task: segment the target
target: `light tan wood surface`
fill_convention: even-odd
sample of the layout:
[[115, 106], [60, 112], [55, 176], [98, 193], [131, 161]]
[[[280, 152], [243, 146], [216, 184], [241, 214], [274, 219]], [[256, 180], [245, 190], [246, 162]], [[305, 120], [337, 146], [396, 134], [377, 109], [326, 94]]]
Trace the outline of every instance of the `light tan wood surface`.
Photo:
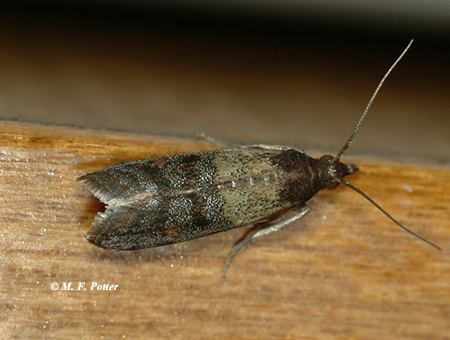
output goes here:
[[[55, 339], [403, 339], [450, 339], [450, 173], [449, 169], [417, 164], [395, 164], [384, 161], [347, 156], [343, 160], [359, 164], [360, 171], [348, 180], [365, 191], [408, 227], [439, 244], [444, 250], [440, 252], [402, 231], [356, 193], [343, 187], [318, 194], [309, 204], [313, 211], [302, 220], [277, 233], [254, 241], [237, 255], [230, 267], [226, 282], [221, 277], [222, 266], [233, 245], [249, 228], [243, 228], [171, 246], [131, 252], [112, 252], [95, 247], [86, 241], [85, 236], [96, 213], [103, 208], [76, 177], [118, 161], [193, 150], [205, 150], [214, 146], [199, 141], [11, 123], [0, 123], [0, 332], [4, 338]], [[105, 291], [90, 288], [93, 283], [118, 285], [117, 290]], [[61, 290], [62, 286], [71, 282], [71, 290]], [[53, 282], [60, 286], [57, 290], [50, 289]], [[81, 281], [85, 288], [77, 290]]]

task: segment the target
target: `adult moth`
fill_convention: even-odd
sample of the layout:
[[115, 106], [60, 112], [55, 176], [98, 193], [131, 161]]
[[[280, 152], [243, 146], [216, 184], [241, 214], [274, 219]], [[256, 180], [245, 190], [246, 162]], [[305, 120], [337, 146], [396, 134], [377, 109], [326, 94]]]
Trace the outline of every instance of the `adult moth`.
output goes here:
[[319, 159], [310, 157], [300, 150], [285, 146], [256, 145], [228, 148], [208, 151], [159, 156], [115, 164], [85, 175], [79, 178], [97, 198], [106, 204], [106, 211], [98, 213], [87, 236], [88, 241], [102, 248], [120, 250], [135, 250], [172, 244], [202, 237], [242, 226], [257, 225], [256, 229], [241, 242], [236, 245], [227, 260], [222, 273], [224, 278], [231, 260], [238, 250], [251, 240], [274, 232], [306, 215], [311, 210], [305, 203], [322, 189], [333, 189], [341, 183], [363, 196], [401, 228], [425, 242], [440, 250], [438, 246], [404, 226], [396, 220], [367, 195], [343, 178], [358, 170], [358, 166], [340, 162], [340, 158], [351, 143], [385, 80], [410, 47], [412, 40], [382, 78], [349, 138], [336, 156], [324, 156]]

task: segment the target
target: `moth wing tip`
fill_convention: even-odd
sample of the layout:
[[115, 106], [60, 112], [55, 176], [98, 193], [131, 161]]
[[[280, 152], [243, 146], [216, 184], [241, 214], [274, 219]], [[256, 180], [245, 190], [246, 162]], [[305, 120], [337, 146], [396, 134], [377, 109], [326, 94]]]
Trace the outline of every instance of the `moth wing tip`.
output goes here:
[[102, 246], [102, 243], [99, 238], [97, 233], [91, 230], [86, 234], [86, 238], [88, 242], [96, 246], [104, 248]]
[[105, 229], [103, 225], [98, 223], [99, 222], [94, 221], [93, 225], [92, 225], [90, 230], [86, 233], [85, 237], [88, 242], [96, 246], [101, 248], [110, 250], [115, 248], [109, 244], [108, 239], [109, 234], [108, 233]]
[[102, 202], [106, 204], [110, 199], [110, 194], [108, 194], [107, 190], [105, 191], [104, 187], [91, 172], [77, 178], [76, 180], [79, 181], [83, 182], [86, 186], [87, 189], [97, 198]]
[[87, 175], [89, 174], [85, 174], [85, 175], [80, 176], [76, 178], [77, 181], [81, 181], [85, 182], [87, 179], [88, 181], [88, 179]]

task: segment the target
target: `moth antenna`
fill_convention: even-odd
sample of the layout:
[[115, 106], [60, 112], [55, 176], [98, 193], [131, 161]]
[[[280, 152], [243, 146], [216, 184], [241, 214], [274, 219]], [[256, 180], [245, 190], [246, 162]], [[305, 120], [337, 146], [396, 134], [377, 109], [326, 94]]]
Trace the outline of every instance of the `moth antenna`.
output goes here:
[[[387, 78], [409, 49], [413, 42], [413, 38], [401, 54], [391, 66], [380, 81], [368, 103], [364, 111], [350, 136], [346, 142], [338, 153], [335, 157], [330, 163], [330, 167], [340, 161], [341, 157], [351, 144], [353, 139], [357, 133], [379, 91]], [[371, 203], [387, 217], [401, 228], [412, 235], [426, 243], [441, 251], [443, 250], [439, 246], [434, 243], [411, 230], [403, 225], [393, 217], [385, 210], [375, 201], [360, 189], [354, 186], [342, 178], [341, 177], [333, 176], [334, 179], [345, 185], [359, 194]]]
[[388, 70], [383, 77], [379, 83], [368, 103], [363, 113], [355, 127], [349, 138], [335, 157], [331, 162], [330, 165], [336, 164], [340, 159], [342, 155], [347, 149], [351, 144], [353, 139], [357, 133], [369, 110], [371, 106], [379, 91], [383, 85], [385, 81], [392, 71], [400, 61], [409, 49], [413, 42], [413, 38], [401, 54]]
[[360, 189], [354, 186], [342, 178], [338, 177], [333, 177], [341, 183], [345, 185], [356, 192], [362, 196], [371, 203], [387, 217], [401, 228], [419, 239], [427, 243], [437, 249], [441, 251], [442, 251], [442, 248], [441, 248], [437, 245], [424, 237], [416, 233], [403, 225], [394, 218], [375, 201]]

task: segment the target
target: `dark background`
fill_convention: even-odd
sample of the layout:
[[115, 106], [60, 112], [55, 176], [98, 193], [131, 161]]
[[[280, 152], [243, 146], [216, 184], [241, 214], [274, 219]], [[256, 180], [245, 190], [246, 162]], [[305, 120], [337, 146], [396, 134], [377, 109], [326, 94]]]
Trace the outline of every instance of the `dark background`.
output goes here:
[[231, 142], [285, 144], [308, 150], [319, 149], [335, 153], [347, 138], [381, 77], [411, 39], [415, 41], [410, 51], [387, 81], [349, 153], [375, 155], [396, 159], [448, 164], [450, 157], [449, 77], [450, 3], [436, 1], [356, 2], [254, 1], [245, 2], [191, 1], [140, 2], [131, 6], [124, 1], [16, 1], [0, 10], [0, 119], [188, 137], [200, 132]]

